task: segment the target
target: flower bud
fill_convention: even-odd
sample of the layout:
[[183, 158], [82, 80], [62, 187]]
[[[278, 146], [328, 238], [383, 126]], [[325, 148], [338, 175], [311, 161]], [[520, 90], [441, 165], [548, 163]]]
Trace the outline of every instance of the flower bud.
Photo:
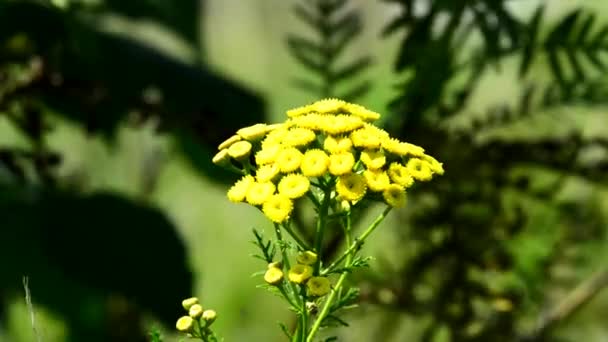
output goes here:
[[275, 268], [282, 269], [282, 262], [278, 261], [274, 262], [272, 262], [268, 264], [268, 269]]
[[195, 319], [197, 319], [202, 316], [203, 310], [202, 306], [198, 304], [195, 304], [191, 306], [189, 310], [189, 316]]
[[210, 310], [205, 310], [202, 314], [202, 318], [206, 323], [207, 321], [207, 326], [211, 325], [216, 319], [217, 318], [217, 314], [214, 310], [208, 309]]
[[192, 305], [200, 303], [197, 297], [190, 297], [192, 298], [188, 298], [182, 301], [182, 305], [185, 310], [189, 310]]
[[317, 254], [312, 251], [303, 251], [298, 254], [296, 258], [297, 263], [305, 265], [310, 265], [314, 264], [317, 260]]
[[313, 271], [312, 267], [308, 265], [299, 264], [293, 266], [288, 273], [288, 277], [291, 282], [299, 284], [305, 283], [312, 275]]
[[189, 332], [192, 328], [194, 324], [194, 321], [192, 317], [188, 316], [184, 316], [180, 318], [179, 318], [177, 322], [176, 323], [176, 327], [178, 331], [183, 332]]
[[268, 284], [273, 285], [279, 285], [282, 280], [284, 275], [282, 270], [280, 268], [274, 267], [269, 267], [267, 271], [265, 272], [264, 279]]

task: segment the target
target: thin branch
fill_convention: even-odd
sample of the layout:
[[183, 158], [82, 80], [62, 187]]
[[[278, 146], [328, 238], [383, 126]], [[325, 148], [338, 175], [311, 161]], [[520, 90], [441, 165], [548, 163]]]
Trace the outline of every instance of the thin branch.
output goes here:
[[25, 299], [30, 316], [32, 328], [37, 342], [42, 342], [42, 338], [36, 327], [35, 314], [30, 291], [28, 283], [28, 277], [24, 276], [22, 282], [23, 280], [23, 285], [25, 293]]

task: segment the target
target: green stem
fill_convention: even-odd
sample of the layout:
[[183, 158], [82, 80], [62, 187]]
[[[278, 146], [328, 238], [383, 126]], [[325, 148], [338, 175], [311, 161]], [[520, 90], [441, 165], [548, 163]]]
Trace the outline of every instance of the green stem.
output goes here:
[[322, 258], [321, 251], [323, 236], [326, 224], [328, 213], [330, 201], [331, 193], [329, 188], [326, 188], [323, 194], [323, 197], [321, 205], [318, 209], [318, 217], [316, 231], [315, 236], [314, 251], [317, 255], [317, 260], [314, 266], [314, 274], [318, 274], [321, 260]]
[[[285, 248], [285, 242], [283, 239], [280, 227], [280, 225], [276, 223], [274, 223], [275, 232], [277, 239], [280, 243], [280, 247], [282, 258], [283, 263], [285, 268], [288, 272], [291, 268], [290, 264]], [[298, 292], [293, 283], [289, 282], [288, 278], [287, 281], [288, 282], [294, 297], [298, 296]], [[303, 308], [296, 305], [297, 306], [294, 306], [295, 309], [302, 310]], [[298, 302], [294, 300], [293, 302]]]
[[301, 249], [306, 250], [310, 250], [310, 245], [309, 247], [308, 243], [303, 240], [291, 229], [290, 224], [291, 223], [287, 223], [282, 225], [282, 226], [285, 230], [290, 236], [298, 244]]
[[348, 249], [336, 260], [321, 272], [321, 275], [325, 275], [329, 273], [345, 259], [349, 255], [357, 249], [361, 247], [367, 237], [375, 230], [388, 214], [392, 208], [390, 206], [385, 209], [359, 237], [355, 239], [355, 241], [350, 243]]

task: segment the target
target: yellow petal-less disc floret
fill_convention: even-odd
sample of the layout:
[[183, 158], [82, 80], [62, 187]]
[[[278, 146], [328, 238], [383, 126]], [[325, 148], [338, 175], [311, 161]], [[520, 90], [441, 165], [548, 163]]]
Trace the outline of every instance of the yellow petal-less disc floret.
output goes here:
[[386, 157], [382, 151], [378, 150], [365, 150], [361, 152], [360, 158], [364, 165], [369, 169], [380, 169], [385, 165], [386, 161]]
[[362, 106], [355, 104], [348, 103], [343, 106], [345, 110], [351, 114], [359, 117], [364, 120], [369, 122], [377, 120], [380, 118], [380, 114], [372, 111]]
[[281, 146], [278, 144], [274, 145], [264, 147], [255, 154], [255, 161], [257, 165], [263, 165], [275, 162], [277, 156], [281, 149]]
[[234, 184], [227, 192], [227, 196], [230, 201], [238, 203], [244, 201], [248, 191], [251, 184], [255, 182], [255, 179], [250, 175], [246, 175]]
[[282, 270], [280, 268], [274, 267], [269, 267], [265, 273], [264, 276], [264, 281], [271, 285], [276, 285], [280, 284], [283, 279], [284, 275]]
[[244, 139], [250, 141], [255, 141], [259, 140], [264, 137], [269, 130], [269, 126], [263, 123], [259, 123], [248, 127], [242, 128], [237, 131], [237, 135], [241, 136]]
[[283, 177], [280, 181], [278, 185], [278, 192], [283, 195], [291, 199], [295, 199], [303, 196], [310, 188], [310, 183], [309, 179], [305, 176], [301, 174], [293, 173], [295, 174], [289, 174]]
[[305, 283], [313, 274], [313, 269], [311, 266], [302, 264], [297, 264], [292, 266], [288, 273], [288, 278], [291, 282], [299, 284]]
[[224, 141], [218, 146], [218, 150], [221, 150], [226, 149], [236, 142], [237, 142], [243, 139], [238, 135], [234, 135]]
[[311, 105], [310, 104], [310, 109], [321, 114], [331, 114], [336, 113], [341, 111], [346, 102], [338, 99], [333, 98], [330, 98], [317, 101]]
[[365, 195], [367, 186], [364, 177], [361, 175], [353, 173], [339, 177], [339, 178], [336, 184], [336, 191], [343, 199], [354, 202], [359, 200]]
[[320, 117], [324, 115], [315, 113], [311, 113], [293, 118], [290, 120], [295, 126], [312, 130], [320, 130], [319, 122], [323, 119]]
[[312, 277], [308, 280], [307, 285], [307, 291], [309, 295], [319, 297], [323, 296], [330, 292], [331, 288], [331, 283], [327, 277]]
[[405, 188], [409, 187], [414, 184], [414, 179], [406, 167], [399, 163], [394, 162], [389, 166], [388, 173], [392, 181], [404, 187]]
[[322, 176], [326, 172], [330, 162], [329, 156], [323, 151], [319, 149], [308, 149], [304, 154], [301, 163], [300, 168], [303, 174], [308, 177], [317, 177]]
[[199, 299], [196, 297], [193, 297], [185, 299], [182, 302], [182, 306], [185, 310], [189, 310], [192, 306], [199, 303]]
[[183, 316], [178, 319], [176, 323], [176, 329], [181, 332], [188, 332], [192, 329], [194, 325], [194, 321], [192, 317], [188, 316]]
[[380, 147], [382, 141], [380, 137], [374, 130], [367, 128], [361, 128], [351, 133], [351, 138], [355, 147], [360, 147], [370, 149], [376, 149]]
[[365, 170], [363, 173], [367, 186], [371, 191], [378, 192], [383, 191], [387, 188], [390, 183], [389, 177], [385, 171], [379, 170]]
[[280, 150], [276, 158], [276, 162], [279, 167], [280, 171], [284, 173], [288, 173], [296, 171], [300, 166], [303, 155], [299, 150], [293, 147]]
[[257, 181], [262, 183], [267, 182], [271, 182], [274, 178], [278, 176], [280, 170], [279, 169], [278, 165], [277, 165], [273, 163], [271, 164], [262, 165], [257, 169], [256, 173], [256, 177]]
[[406, 165], [406, 168], [409, 173], [413, 177], [417, 180], [424, 181], [429, 181], [432, 177], [432, 173], [431, 168], [429, 163], [421, 159], [413, 158], [409, 160]]
[[317, 260], [317, 254], [312, 251], [301, 251], [296, 257], [296, 259], [297, 263], [305, 265], [313, 265]]
[[306, 128], [296, 127], [289, 130], [282, 142], [284, 146], [296, 147], [299, 146], [304, 146], [310, 143], [316, 139], [316, 134], [311, 130]]
[[217, 314], [215, 310], [209, 309], [207, 310], [205, 310], [202, 315], [202, 320], [206, 322], [207, 327], [213, 323], [217, 318]]
[[383, 192], [383, 197], [387, 204], [393, 207], [401, 207], [405, 205], [406, 199], [405, 190], [401, 185], [393, 183], [388, 186]]
[[353, 154], [348, 152], [344, 153], [333, 154], [329, 156], [330, 161], [329, 168], [329, 172], [333, 175], [339, 176], [350, 173], [355, 163], [355, 160]]
[[429, 163], [431, 170], [435, 173], [439, 175], [443, 175], [444, 173], [443, 164], [439, 162], [433, 157], [429, 155], [425, 154], [422, 157], [422, 159]]
[[327, 136], [324, 141], [324, 149], [328, 152], [332, 154], [336, 154], [346, 152], [350, 152], [353, 144], [351, 139], [347, 137], [339, 137]]
[[311, 112], [312, 111], [312, 107], [310, 105], [299, 107], [292, 109], [286, 111], [286, 115], [291, 118], [297, 117]]
[[392, 138], [387, 138], [389, 139], [384, 139], [382, 143], [382, 147], [388, 151], [399, 156], [415, 156], [419, 157], [424, 155], [424, 150], [422, 147], [412, 144], [400, 141], [396, 139]]
[[238, 141], [231, 145], [228, 149], [228, 154], [233, 158], [239, 160], [243, 159], [249, 156], [250, 153], [252, 148], [252, 144], [250, 142], [246, 141]]
[[288, 129], [285, 127], [280, 127], [269, 132], [264, 139], [261, 144], [262, 148], [265, 148], [271, 146], [277, 145], [281, 145], [284, 139], [288, 133]]
[[253, 182], [250, 186], [247, 192], [246, 196], [246, 200], [249, 204], [254, 205], [260, 205], [267, 201], [274, 193], [276, 188], [274, 184], [270, 182], [266, 182], [262, 183], [258, 182]]
[[280, 194], [276, 194], [272, 196], [263, 204], [262, 209], [264, 213], [271, 221], [276, 223], [280, 223], [288, 219], [293, 209], [293, 202], [287, 197]]
[[346, 134], [363, 126], [363, 122], [360, 118], [352, 116], [346, 115], [323, 115], [319, 117], [319, 128], [326, 133], [332, 135]]
[[193, 304], [188, 311], [189, 316], [195, 319], [200, 318], [204, 310], [200, 304]]
[[227, 149], [222, 149], [213, 157], [212, 162], [217, 165], [228, 165], [230, 162], [230, 157]]

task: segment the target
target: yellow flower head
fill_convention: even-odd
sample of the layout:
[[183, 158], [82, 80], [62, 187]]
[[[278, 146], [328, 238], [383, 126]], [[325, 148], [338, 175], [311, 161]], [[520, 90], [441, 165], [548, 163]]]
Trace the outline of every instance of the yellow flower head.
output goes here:
[[386, 161], [386, 157], [381, 151], [377, 150], [365, 150], [361, 152], [360, 159], [365, 165], [368, 169], [380, 169], [385, 165]]
[[366, 182], [363, 176], [358, 174], [350, 174], [339, 177], [336, 186], [336, 190], [339, 195], [344, 199], [352, 202], [360, 200], [364, 196], [366, 192]]
[[193, 304], [188, 311], [189, 316], [196, 319], [202, 316], [203, 310], [202, 306], [199, 304]]
[[268, 199], [263, 205], [262, 209], [265, 215], [272, 221], [276, 223], [280, 223], [288, 219], [293, 209], [293, 204], [291, 200], [287, 197], [281, 194], [275, 194]]
[[332, 175], [343, 175], [351, 172], [354, 165], [355, 161], [353, 154], [348, 152], [344, 153], [332, 154], [329, 158], [330, 162], [329, 166], [329, 170]]
[[261, 205], [271, 197], [274, 193], [276, 188], [274, 184], [270, 182], [266, 182], [262, 183], [258, 182], [253, 182], [250, 186], [247, 192], [246, 196], [246, 200], [249, 204], [254, 205]]
[[256, 178], [258, 182], [262, 183], [267, 182], [271, 182], [279, 173], [279, 166], [273, 163], [272, 164], [268, 164], [260, 166], [257, 170], [256, 173]]
[[250, 141], [256, 141], [264, 137], [269, 130], [269, 126], [263, 123], [259, 123], [248, 127], [242, 128], [237, 131], [237, 135], [241, 136], [244, 139]]
[[241, 202], [244, 200], [251, 185], [256, 180], [250, 175], [246, 175], [234, 184], [227, 192], [227, 196], [229, 200], [236, 203]]
[[282, 270], [280, 268], [274, 267], [269, 267], [265, 273], [264, 276], [264, 281], [271, 285], [276, 285], [280, 284], [283, 279], [284, 275]]
[[363, 121], [359, 118], [354, 116], [344, 115], [324, 115], [319, 117], [319, 128], [326, 133], [332, 135], [346, 134], [362, 126], [363, 126]]
[[354, 146], [359, 147], [371, 149], [378, 149], [381, 145], [381, 139], [375, 131], [371, 129], [367, 128], [361, 128], [351, 133], [351, 137]]
[[211, 325], [216, 319], [217, 318], [217, 314], [215, 310], [209, 309], [207, 310], [205, 310], [202, 315], [202, 319], [207, 323], [207, 326]]
[[230, 157], [227, 149], [222, 149], [213, 157], [212, 162], [217, 165], [226, 165], [230, 163]]
[[304, 146], [310, 143], [316, 139], [316, 135], [312, 130], [305, 128], [296, 127], [289, 130], [282, 143], [286, 146], [290, 146], [295, 147], [300, 146]]
[[262, 142], [262, 148], [266, 148], [267, 147], [276, 145], [280, 145], [288, 133], [288, 129], [285, 127], [280, 127], [269, 132], [266, 136]]
[[308, 295], [320, 297], [325, 295], [330, 292], [331, 288], [331, 283], [327, 277], [313, 277], [308, 280], [307, 285]]
[[296, 259], [297, 263], [305, 265], [313, 265], [317, 260], [317, 254], [312, 251], [304, 251], [297, 254]]
[[443, 164], [439, 162], [433, 157], [429, 155], [424, 154], [421, 158], [428, 162], [430, 167], [433, 172], [437, 174], [442, 175], [444, 174]]
[[310, 183], [309, 179], [305, 176], [301, 174], [293, 173], [295, 174], [289, 174], [283, 177], [280, 181], [278, 185], [278, 192], [283, 195], [291, 199], [295, 199], [301, 197], [308, 192], [310, 187]]
[[277, 156], [281, 149], [281, 146], [277, 144], [278, 145], [273, 145], [264, 147], [255, 154], [255, 160], [257, 165], [263, 165], [267, 164], [272, 163], [275, 161]]
[[290, 120], [295, 126], [312, 130], [318, 130], [320, 129], [319, 122], [323, 119], [320, 117], [324, 115], [315, 113], [311, 113], [293, 118]]
[[188, 316], [183, 316], [178, 319], [176, 323], [176, 327], [178, 331], [183, 332], [188, 332], [192, 329], [194, 325], [194, 321], [192, 317]]
[[350, 113], [352, 115], [359, 117], [364, 120], [369, 122], [374, 121], [380, 118], [380, 114], [367, 109], [364, 107], [356, 104], [352, 104], [348, 103], [344, 105], [344, 109]]
[[251, 151], [252, 147], [251, 143], [247, 141], [238, 141], [231, 145], [228, 149], [228, 153], [231, 157], [236, 159], [239, 160], [248, 157]]
[[393, 162], [389, 167], [388, 173], [392, 181], [406, 188], [411, 186], [415, 182], [412, 176], [409, 172], [407, 168], [401, 164], [397, 162]]
[[289, 270], [288, 274], [288, 278], [291, 282], [299, 284], [305, 283], [313, 274], [313, 269], [311, 266], [302, 264], [296, 264]]
[[387, 204], [393, 207], [401, 207], [405, 205], [406, 199], [405, 190], [401, 185], [392, 183], [383, 192], [383, 197]]
[[224, 141], [218, 146], [218, 150], [222, 150], [227, 148], [229, 147], [236, 142], [241, 140], [241, 137], [238, 135], [234, 135]]
[[278, 154], [276, 158], [276, 162], [281, 172], [286, 173], [293, 172], [297, 170], [300, 166], [303, 155], [299, 150], [293, 147], [289, 147], [291, 148], [282, 149]]
[[409, 155], [416, 156], [420, 156], [424, 155], [424, 149], [416, 145], [400, 141], [394, 138], [387, 138], [382, 141], [382, 147], [388, 151], [399, 156], [405, 156]]
[[339, 112], [346, 103], [341, 100], [333, 98], [328, 98], [330, 99], [325, 99], [317, 101], [310, 106], [311, 110], [323, 114], [331, 114]]
[[347, 137], [339, 137], [327, 136], [324, 142], [324, 149], [331, 154], [335, 154], [345, 152], [349, 152], [352, 147], [352, 140]]
[[310, 105], [306, 105], [308, 106], [304, 106], [288, 110], [287, 109], [286, 115], [291, 118], [297, 117], [308, 113], [312, 111], [312, 109]]
[[199, 303], [199, 299], [196, 297], [193, 297], [185, 299], [182, 301], [182, 305], [185, 310], [189, 310], [192, 306]]
[[326, 153], [319, 149], [308, 149], [304, 154], [301, 163], [300, 168], [303, 174], [308, 177], [318, 177], [322, 175], [326, 172], [329, 165], [330, 160]]
[[371, 191], [378, 192], [383, 191], [389, 186], [390, 182], [389, 176], [384, 171], [378, 170], [365, 170], [363, 173], [367, 186]]
[[418, 180], [423, 181], [429, 181], [432, 177], [432, 171], [430, 165], [427, 161], [417, 158], [413, 158], [407, 161], [406, 168], [410, 175]]

